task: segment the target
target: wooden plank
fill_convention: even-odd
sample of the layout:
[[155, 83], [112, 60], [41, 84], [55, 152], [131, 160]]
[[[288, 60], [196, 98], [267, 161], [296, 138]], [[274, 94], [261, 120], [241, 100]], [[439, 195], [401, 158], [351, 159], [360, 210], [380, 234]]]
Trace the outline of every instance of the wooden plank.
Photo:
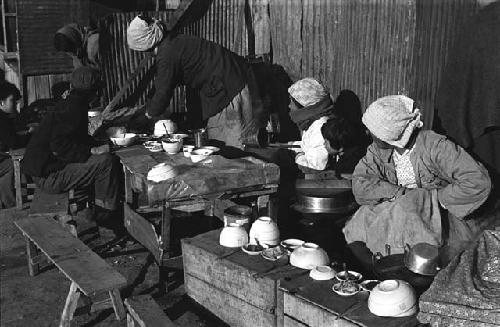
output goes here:
[[111, 300], [112, 306], [114, 310], [116, 318], [116, 319], [120, 321], [126, 318], [126, 314], [120, 294], [120, 293], [118, 289], [113, 289], [108, 292]]
[[21, 219], [14, 223], [23, 233], [27, 237], [72, 281], [78, 285], [78, 287], [85, 295], [90, 296], [106, 291], [118, 289], [126, 284], [126, 279], [89, 248], [81, 241], [62, 228], [58, 223], [51, 218], [43, 217]]
[[[219, 238], [220, 230], [214, 230], [189, 239], [181, 240], [185, 273], [202, 280], [220, 290], [267, 312], [276, 312], [276, 301], [277, 281], [281, 278], [294, 276], [304, 272], [303, 270], [291, 267], [286, 261], [280, 260], [274, 262], [268, 261], [259, 256], [250, 256], [240, 251], [235, 252], [235, 249], [225, 248], [219, 245]], [[260, 273], [267, 273], [271, 271], [275, 272], [260, 278], [255, 278], [254, 275]]]
[[23, 207], [22, 187], [21, 184], [21, 172], [20, 161], [18, 160], [13, 160], [14, 172], [14, 185], [15, 189], [16, 205], [17, 209], [22, 209]]
[[284, 318], [284, 327], [310, 327], [304, 324], [299, 321], [296, 320], [289, 316], [285, 315]]
[[133, 318], [139, 327], [172, 327], [176, 326], [166, 315], [160, 307], [154, 300], [150, 295], [140, 295], [125, 300], [125, 305], [129, 313]]
[[296, 181], [296, 189], [316, 189], [320, 188], [331, 189], [352, 189], [352, 181], [350, 180], [339, 179], [325, 180], [310, 179], [308, 180], [300, 179]]
[[35, 190], [34, 198], [29, 211], [29, 216], [42, 216], [48, 214], [59, 215], [63, 215], [68, 213], [68, 209], [69, 201], [67, 193], [55, 194], [50, 194], [43, 192], [40, 188]]
[[140, 215], [133, 210], [127, 203], [124, 203], [124, 223], [127, 230], [131, 236], [145, 247], [152, 253], [155, 259], [158, 263], [161, 255], [160, 252], [160, 245], [158, 240], [158, 236], [153, 225]]
[[266, 327], [275, 326], [276, 322], [276, 317], [273, 313], [266, 312], [252, 305], [213, 286], [208, 283], [188, 274], [185, 274], [185, 286], [187, 294], [196, 301], [232, 327]]

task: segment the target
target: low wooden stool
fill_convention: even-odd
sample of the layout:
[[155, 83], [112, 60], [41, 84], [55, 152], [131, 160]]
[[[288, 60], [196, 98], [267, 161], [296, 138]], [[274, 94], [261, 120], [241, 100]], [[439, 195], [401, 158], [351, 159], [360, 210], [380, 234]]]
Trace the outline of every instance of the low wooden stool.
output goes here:
[[[14, 182], [16, 201], [16, 209], [23, 209], [23, 205], [25, 202], [33, 199], [33, 195], [29, 191], [36, 189], [36, 183], [22, 183], [22, 175], [21, 170], [20, 163], [24, 156], [25, 149], [23, 148], [21, 149], [11, 150], [9, 153], [13, 162], [14, 170]], [[26, 195], [24, 200], [23, 193], [23, 189], [26, 189]]]
[[125, 305], [127, 309], [127, 327], [173, 327], [177, 325], [168, 318], [163, 311], [150, 295], [141, 295], [125, 299]]
[[[126, 279], [76, 237], [71, 234], [50, 217], [31, 217], [14, 222], [25, 237], [27, 243], [32, 243], [72, 282], [61, 317], [60, 327], [69, 327], [78, 304], [79, 297], [83, 294], [88, 301], [92, 297], [108, 294], [108, 298], [101, 301], [91, 301], [91, 312], [106, 309], [112, 307], [118, 320], [125, 319], [125, 310], [120, 296], [119, 289], [126, 285]], [[28, 252], [28, 262], [40, 262], [40, 258], [31, 258]]]

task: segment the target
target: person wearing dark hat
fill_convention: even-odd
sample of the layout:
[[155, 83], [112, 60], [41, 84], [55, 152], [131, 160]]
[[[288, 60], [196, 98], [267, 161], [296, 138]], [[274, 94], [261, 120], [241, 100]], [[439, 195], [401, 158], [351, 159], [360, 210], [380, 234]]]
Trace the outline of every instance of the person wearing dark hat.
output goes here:
[[62, 193], [73, 189], [77, 192], [92, 188], [95, 199], [97, 222], [108, 222], [118, 214], [120, 191], [119, 193], [121, 171], [118, 159], [109, 153], [109, 144], [99, 145], [88, 133], [88, 106], [96, 96], [99, 79], [99, 72], [87, 67], [80, 67], [73, 72], [71, 78], [71, 91], [67, 98], [60, 101], [56, 110], [47, 114], [43, 119], [38, 129], [28, 144], [22, 163], [22, 167], [25, 173], [33, 177], [38, 186], [48, 193]]
[[95, 30], [88, 27], [84, 27], [73, 23], [64, 26], [57, 31], [54, 36], [54, 46], [57, 51], [65, 52], [73, 58], [73, 64], [75, 69], [83, 66], [87, 66], [98, 70], [100, 69], [99, 58], [99, 33]]

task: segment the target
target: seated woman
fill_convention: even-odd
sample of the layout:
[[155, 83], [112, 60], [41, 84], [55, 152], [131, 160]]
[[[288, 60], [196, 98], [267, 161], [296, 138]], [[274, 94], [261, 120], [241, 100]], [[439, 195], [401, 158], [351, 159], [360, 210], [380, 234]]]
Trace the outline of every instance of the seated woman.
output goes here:
[[296, 151], [295, 162], [300, 166], [316, 170], [324, 170], [328, 162], [328, 152], [325, 146], [325, 142], [321, 132], [322, 127], [333, 114], [333, 102], [327, 90], [316, 80], [312, 78], [305, 78], [293, 84], [288, 90], [290, 97], [290, 116], [293, 122], [299, 127], [302, 136], [301, 141], [293, 142], [291, 144], [300, 145], [300, 149]]
[[1, 82], [0, 85], [0, 208], [9, 208], [16, 205], [14, 185], [14, 167], [10, 156], [7, 152], [13, 149], [25, 147], [29, 140], [33, 128], [29, 129], [28, 133], [22, 135], [17, 133], [15, 129], [15, 121], [14, 117], [18, 114], [17, 109], [17, 104], [21, 97], [20, 92], [15, 85], [7, 82]]
[[447, 240], [442, 238], [442, 231], [449, 223], [449, 228], [462, 231], [450, 245], [457, 254], [467, 242], [475, 237], [479, 230], [478, 221], [467, 218], [487, 200], [491, 189], [490, 178], [485, 168], [471, 157], [464, 149], [449, 141], [446, 137], [427, 130], [419, 130], [422, 126], [421, 116], [412, 99], [402, 95], [393, 95], [381, 98], [372, 103], [363, 115], [362, 120], [372, 135], [374, 141], [369, 147], [366, 154], [355, 168], [353, 176], [353, 192], [356, 200], [361, 206], [347, 223], [343, 231], [347, 242], [354, 255], [365, 265], [371, 265], [371, 253], [383, 252], [386, 244], [390, 245], [392, 254], [403, 253], [405, 244], [413, 245], [422, 241], [441, 247], [445, 241], [452, 242], [452, 236]]

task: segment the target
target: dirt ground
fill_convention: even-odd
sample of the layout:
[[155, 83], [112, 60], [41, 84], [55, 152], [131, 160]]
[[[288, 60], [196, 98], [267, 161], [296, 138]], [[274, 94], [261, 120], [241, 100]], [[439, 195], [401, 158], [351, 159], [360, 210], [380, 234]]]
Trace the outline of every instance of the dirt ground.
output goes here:
[[[14, 221], [27, 216], [27, 210], [6, 209], [0, 211], [0, 326], [5, 327], [39, 327], [58, 326], [59, 321], [70, 284], [69, 280], [54, 266], [46, 266], [38, 276], [29, 277], [26, 261], [26, 253], [24, 240], [21, 234], [14, 225]], [[178, 326], [217, 327], [227, 326], [191, 300], [185, 293], [182, 283], [182, 272], [176, 273], [173, 279], [174, 288], [166, 295], [159, 295], [158, 290], [158, 268], [148, 255], [147, 251], [140, 245], [127, 239], [115, 240], [111, 234], [101, 232], [100, 236], [88, 230], [87, 234], [80, 237], [84, 242], [127, 278], [128, 286], [120, 292], [123, 298], [133, 295], [144, 294], [151, 294], [170, 319], [176, 322]], [[107, 310], [90, 314], [78, 308], [83, 312], [74, 318], [73, 326], [111, 326], [115, 327], [126, 326], [126, 321], [116, 321], [112, 310]]]

